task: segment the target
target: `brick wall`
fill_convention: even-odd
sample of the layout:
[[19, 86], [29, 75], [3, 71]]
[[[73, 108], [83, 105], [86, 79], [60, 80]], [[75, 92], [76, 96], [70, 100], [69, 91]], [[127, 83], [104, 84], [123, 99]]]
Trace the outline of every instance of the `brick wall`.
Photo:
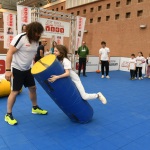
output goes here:
[[[80, 16], [86, 17], [86, 24], [85, 28], [88, 32], [84, 34], [84, 39], [87, 43], [87, 47], [88, 46], [90, 50], [90, 54], [94, 55], [98, 55], [98, 52], [101, 46], [100, 44], [102, 40], [106, 41], [108, 47], [110, 48], [111, 52], [111, 56], [130, 56], [131, 53], [135, 53], [137, 55], [138, 52], [141, 51], [143, 52], [145, 57], [150, 53], [150, 20], [149, 22], [150, 16], [150, 1], [148, 0], [143, 0], [143, 2], [138, 3], [138, 0], [131, 0], [131, 4], [130, 2], [128, 6], [127, 4], [127, 0], [103, 0], [105, 1], [100, 1], [77, 7], [71, 9], [65, 10], [65, 2], [56, 5], [48, 8], [49, 9], [51, 9], [68, 13], [74, 13], [74, 15], [78, 15], [79, 14], [76, 14], [80, 12]], [[147, 25], [147, 28], [143, 29], [139, 28], [141, 24]], [[107, 16], [107, 20], [109, 21], [106, 21], [106, 15]], [[85, 12], [86, 9], [86, 14]], [[137, 14], [138, 11], [138, 16]], [[92, 23], [89, 22], [91, 21]]]
[[[143, 0], [143, 2], [138, 3], [138, 0], [131, 0], [131, 3], [128, 5], [125, 3], [129, 0], [105, 0], [96, 2], [65, 10], [65, 2], [58, 4], [46, 9], [52, 9], [55, 11], [59, 11], [67, 13], [74, 13], [76, 16], [78, 11], [80, 16], [86, 17], [86, 24], [85, 28], [88, 32], [84, 34], [84, 38], [83, 38], [86, 42], [90, 50], [90, 54], [98, 56], [98, 52], [101, 46], [100, 44], [102, 40], [106, 41], [107, 45], [111, 51], [111, 56], [124, 56], [129, 57], [131, 53], [135, 53], [137, 55], [138, 51], [142, 51], [145, 57], [150, 53], [150, 11], [150, 0]], [[3, 49], [3, 42], [0, 42], [0, 53], [7, 51]], [[147, 25], [147, 28], [143, 29], [139, 28], [141, 24]], [[67, 38], [63, 39], [66, 46], [68, 43], [68, 39]], [[2, 19], [0, 19], [0, 25], [2, 25]], [[90, 22], [93, 18], [93, 22], [91, 24]], [[129, 14], [126, 17], [126, 13], [131, 13]], [[137, 11], [139, 11], [138, 16], [137, 15]], [[106, 15], [108, 20], [106, 22]], [[84, 15], [85, 9], [86, 13]]]

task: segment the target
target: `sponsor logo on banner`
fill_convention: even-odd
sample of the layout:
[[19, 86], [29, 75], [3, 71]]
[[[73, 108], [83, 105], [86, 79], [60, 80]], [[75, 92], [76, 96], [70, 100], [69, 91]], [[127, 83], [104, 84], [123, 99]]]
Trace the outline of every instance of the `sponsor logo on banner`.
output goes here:
[[17, 5], [17, 19], [18, 27], [17, 25], [18, 33], [21, 33], [22, 31], [22, 27], [23, 25], [27, 25], [27, 24], [31, 23], [31, 8], [26, 6]]
[[82, 44], [82, 42], [84, 30], [86, 18], [78, 16], [76, 17], [77, 23], [76, 27], [77, 25], [76, 33], [76, 48], [75, 48], [77, 51], [78, 47], [80, 47]]
[[4, 74], [5, 72], [5, 60], [0, 60], [0, 74]]
[[29, 12], [27, 7], [23, 7], [21, 11], [21, 17], [22, 15], [21, 21], [24, 23], [28, 23], [28, 18]]
[[5, 12], [4, 14], [3, 12], [4, 24], [4, 48], [8, 49], [11, 42], [13, 38], [16, 34], [16, 14], [9, 13]]
[[4, 33], [0, 32], [0, 41], [4, 41]]
[[120, 61], [120, 57], [110, 57], [110, 60], [109, 67], [110, 65], [109, 70], [119, 70]]
[[13, 25], [13, 14], [8, 14], [7, 17], [7, 26], [8, 26], [12, 27]]
[[55, 41], [59, 46], [60, 44], [63, 45], [63, 37], [61, 36], [55, 36]]
[[42, 36], [43, 37], [51, 38], [53, 35], [58, 36], [70, 37], [69, 36], [70, 23], [61, 21], [54, 20], [50, 19], [40, 18], [39, 20], [42, 24], [45, 30]]
[[129, 63], [130, 62], [124, 61], [123, 61], [121, 65], [121, 67], [128, 67]]
[[7, 44], [6, 42], [7, 46], [8, 48], [10, 44], [13, 39], [13, 36], [12, 35], [8, 35], [7, 38]]

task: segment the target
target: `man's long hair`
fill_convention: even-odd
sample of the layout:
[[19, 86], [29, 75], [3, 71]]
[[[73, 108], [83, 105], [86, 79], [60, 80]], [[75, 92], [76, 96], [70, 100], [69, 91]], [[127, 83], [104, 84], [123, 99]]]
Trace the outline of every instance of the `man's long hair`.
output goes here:
[[34, 42], [38, 42], [40, 38], [42, 33], [43, 33], [44, 29], [41, 23], [37, 22], [33, 22], [29, 24], [26, 26], [26, 34], [28, 38], [29, 42], [30, 43]]

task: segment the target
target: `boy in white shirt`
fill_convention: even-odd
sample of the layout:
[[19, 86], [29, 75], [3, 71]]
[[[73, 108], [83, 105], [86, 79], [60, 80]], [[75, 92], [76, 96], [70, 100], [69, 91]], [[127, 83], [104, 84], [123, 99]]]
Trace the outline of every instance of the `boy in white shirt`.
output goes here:
[[134, 80], [135, 76], [136, 63], [135, 54], [131, 54], [131, 57], [129, 61], [128, 70], [130, 70], [130, 74], [131, 78], [129, 79]]
[[109, 69], [110, 55], [109, 57], [110, 50], [107, 46], [106, 48], [106, 42], [104, 41], [101, 42], [102, 47], [99, 51], [99, 58], [101, 65], [101, 70], [102, 74], [101, 78], [104, 78], [104, 67], [106, 70], [106, 78], [110, 79], [108, 78], [110, 78], [109, 75]]

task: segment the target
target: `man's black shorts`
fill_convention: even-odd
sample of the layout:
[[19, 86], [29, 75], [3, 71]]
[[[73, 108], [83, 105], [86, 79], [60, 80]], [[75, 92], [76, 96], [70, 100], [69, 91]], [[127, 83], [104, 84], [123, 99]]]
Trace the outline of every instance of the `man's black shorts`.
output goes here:
[[21, 71], [17, 69], [13, 68], [12, 67], [12, 72], [13, 76], [11, 80], [11, 89], [14, 91], [20, 91], [23, 85], [26, 87], [30, 87], [35, 86], [35, 83], [33, 75], [31, 73], [31, 69], [30, 69], [26, 71]]

